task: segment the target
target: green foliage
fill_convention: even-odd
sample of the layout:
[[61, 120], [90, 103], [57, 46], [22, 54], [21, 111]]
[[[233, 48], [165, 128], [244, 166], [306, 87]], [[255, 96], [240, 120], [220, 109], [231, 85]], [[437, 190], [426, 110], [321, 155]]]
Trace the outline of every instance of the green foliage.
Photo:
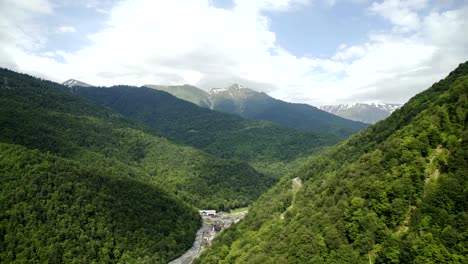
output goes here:
[[315, 153], [324, 146], [336, 143], [343, 137], [307, 132], [303, 132], [264, 121], [256, 121], [246, 120], [234, 115], [226, 114], [202, 108], [188, 102], [179, 99], [167, 93], [152, 89], [121, 86], [107, 88], [79, 88], [78, 93], [129, 118], [137, 120], [155, 128], [165, 136], [177, 142], [195, 147], [222, 158], [232, 159], [247, 162], [260, 171], [278, 177], [287, 173], [290, 168], [285, 165], [294, 160]]
[[[252, 206], [247, 217], [232, 229], [220, 235], [195, 263], [246, 263], [260, 255], [263, 263], [388, 263], [467, 263], [468, 249], [468, 94], [468, 62], [462, 64], [445, 79], [435, 84], [428, 90], [414, 97], [404, 106], [387, 119], [354, 136], [320, 156], [313, 158], [288, 178], [284, 178]], [[305, 182], [292, 199], [291, 179], [299, 177]]]
[[98, 167], [85, 165], [48, 154], [43, 154], [36, 150], [29, 150], [20, 146], [0, 143], [0, 262], [5, 263], [135, 263], [147, 259], [155, 263], [164, 263], [176, 257], [190, 247], [200, 223], [199, 215], [189, 207], [158, 188], [124, 176], [117, 177]]

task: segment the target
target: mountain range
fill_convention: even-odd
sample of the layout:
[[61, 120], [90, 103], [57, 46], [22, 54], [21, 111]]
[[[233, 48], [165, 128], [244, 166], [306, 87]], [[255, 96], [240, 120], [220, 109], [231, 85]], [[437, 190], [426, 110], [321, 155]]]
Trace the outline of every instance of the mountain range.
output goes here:
[[327, 105], [320, 106], [319, 109], [348, 119], [365, 123], [373, 124], [381, 120], [386, 118], [391, 115], [394, 111], [402, 106], [401, 104], [388, 104], [372, 103], [368, 104], [362, 103], [355, 103], [353, 104]]
[[177, 97], [191, 102], [203, 107], [227, 113], [235, 114], [248, 119], [257, 120], [265, 120], [297, 129], [322, 133], [331, 133], [341, 136], [348, 136], [360, 130], [364, 129], [367, 125], [360, 122], [353, 121], [330, 114], [315, 107], [305, 104], [288, 103], [274, 98], [262, 92], [258, 92], [238, 84], [234, 84], [226, 88], [214, 88], [207, 92], [194, 86], [189, 85], [179, 86], [169, 86], [143, 85], [146, 87], [165, 91], [172, 94]]

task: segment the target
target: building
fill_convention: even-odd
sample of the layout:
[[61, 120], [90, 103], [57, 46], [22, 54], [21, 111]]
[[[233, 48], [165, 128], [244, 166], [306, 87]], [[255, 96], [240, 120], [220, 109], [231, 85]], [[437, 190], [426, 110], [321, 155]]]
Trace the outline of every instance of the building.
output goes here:
[[216, 210], [200, 210], [199, 212], [201, 216], [216, 216]]

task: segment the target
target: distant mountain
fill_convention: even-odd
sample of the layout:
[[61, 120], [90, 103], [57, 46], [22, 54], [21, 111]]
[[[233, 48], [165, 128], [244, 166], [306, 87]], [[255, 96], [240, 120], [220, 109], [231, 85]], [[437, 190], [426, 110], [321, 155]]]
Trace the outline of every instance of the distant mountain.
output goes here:
[[352, 120], [366, 123], [373, 124], [379, 121], [388, 117], [394, 111], [402, 106], [402, 104], [383, 104], [373, 103], [369, 104], [361, 103], [355, 103], [353, 104], [327, 105], [321, 106], [318, 108], [324, 111], [340, 116], [344, 118]]
[[62, 83], [62, 85], [70, 87], [92, 87], [92, 85], [85, 83], [74, 79], [70, 79]]
[[146, 85], [149, 87], [165, 91], [170, 93], [177, 97], [194, 103], [200, 106], [227, 113], [235, 114], [245, 118], [257, 120], [265, 120], [297, 129], [322, 133], [328, 133], [343, 136], [348, 136], [365, 128], [368, 125], [359, 122], [348, 120], [326, 112], [309, 105], [284, 102], [271, 97], [265, 93], [255, 91], [238, 84], [234, 84], [226, 88], [213, 88], [208, 93], [200, 89], [193, 86], [162, 86]]

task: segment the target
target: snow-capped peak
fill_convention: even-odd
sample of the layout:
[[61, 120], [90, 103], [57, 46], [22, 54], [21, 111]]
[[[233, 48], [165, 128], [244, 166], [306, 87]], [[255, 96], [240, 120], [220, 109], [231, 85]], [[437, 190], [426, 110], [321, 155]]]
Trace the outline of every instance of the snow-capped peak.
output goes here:
[[80, 86], [83, 87], [88, 87], [92, 86], [88, 84], [74, 79], [70, 79], [62, 83], [62, 85], [70, 87]]
[[225, 92], [234, 93], [236, 94], [246, 92], [251, 91], [250, 89], [242, 85], [235, 83], [226, 88], [211, 88], [209, 92], [211, 94], [217, 94]]
[[397, 109], [401, 107], [401, 104], [389, 104], [383, 103], [374, 102], [370, 103], [355, 103], [335, 105], [323, 105], [318, 108], [322, 110], [342, 117], [357, 121], [368, 123], [374, 123], [388, 116]]
[[224, 92], [228, 90], [227, 88], [211, 88], [209, 92], [211, 94], [215, 94]]

